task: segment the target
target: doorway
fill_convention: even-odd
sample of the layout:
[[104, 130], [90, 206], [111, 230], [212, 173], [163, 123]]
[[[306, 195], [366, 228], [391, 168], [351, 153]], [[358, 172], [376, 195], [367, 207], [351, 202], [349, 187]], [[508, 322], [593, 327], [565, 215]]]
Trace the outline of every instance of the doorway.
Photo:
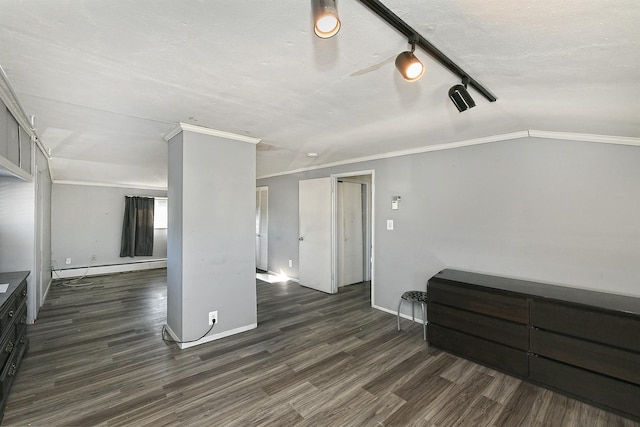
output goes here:
[[[371, 289], [371, 305], [374, 300], [374, 234], [373, 230], [374, 218], [373, 208], [374, 202], [374, 170], [332, 175], [328, 177], [303, 180], [299, 180], [299, 279], [301, 285], [332, 294], [338, 292], [338, 276], [345, 273], [344, 266], [348, 265], [350, 270], [356, 272], [363, 279], [360, 283], [365, 282], [367, 293]], [[355, 254], [355, 259], [348, 260], [344, 250], [338, 256], [338, 212], [343, 209], [345, 196], [352, 200], [347, 203], [349, 212], [345, 216], [355, 218], [350, 227], [352, 234], [360, 234], [360, 243], [349, 243]], [[343, 200], [339, 201], [338, 193], [338, 181], [353, 183], [355, 186], [343, 185]], [[339, 264], [344, 265], [340, 272]], [[360, 215], [359, 221], [355, 219]], [[340, 239], [344, 240], [344, 234]]]
[[333, 258], [332, 266], [336, 289], [353, 284], [363, 283], [367, 289], [371, 286], [371, 300], [373, 304], [373, 192], [374, 175], [373, 171], [365, 171], [332, 175], [335, 185], [332, 220], [334, 225], [332, 234]]
[[268, 271], [268, 187], [256, 187], [256, 270]]

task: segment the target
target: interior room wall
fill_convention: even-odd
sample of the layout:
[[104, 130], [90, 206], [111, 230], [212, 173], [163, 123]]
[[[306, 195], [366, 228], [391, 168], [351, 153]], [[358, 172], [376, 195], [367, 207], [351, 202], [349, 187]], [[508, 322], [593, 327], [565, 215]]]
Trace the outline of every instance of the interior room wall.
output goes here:
[[[257, 323], [255, 268], [255, 144], [195, 131], [184, 130], [170, 140], [168, 169], [170, 234], [167, 273], [167, 321], [170, 328], [180, 341], [191, 341], [179, 345], [184, 348], [255, 328]], [[209, 312], [217, 312], [216, 325], [209, 326]]]
[[34, 183], [13, 177], [0, 175], [0, 271], [31, 271], [33, 266], [34, 236]]
[[[299, 180], [358, 170], [375, 170], [375, 248], [375, 305], [393, 311], [401, 292], [410, 289], [425, 289], [428, 278], [444, 268], [455, 268], [629, 295], [640, 296], [640, 190], [640, 147], [575, 141], [526, 138], [521, 139], [404, 156], [257, 180], [257, 186], [269, 186], [270, 204], [269, 269], [275, 271], [286, 270], [288, 260], [297, 255], [297, 233], [298, 215], [297, 184]], [[391, 197], [402, 196], [399, 210], [391, 210]], [[394, 219], [394, 231], [386, 230], [386, 219]], [[297, 263], [288, 275], [297, 277]]]
[[[120, 257], [120, 248], [125, 199], [126, 195], [154, 197], [167, 197], [167, 191], [127, 188], [62, 184], [54, 183], [52, 187], [51, 228], [52, 263], [55, 269], [62, 269], [92, 266], [117, 265], [154, 260], [164, 260], [167, 256], [167, 229], [156, 229], [154, 236], [154, 248], [152, 256]], [[71, 264], [65, 263], [66, 258], [71, 258]], [[92, 255], [96, 256], [95, 262], [90, 259]]]
[[50, 286], [52, 278], [51, 263], [51, 201], [52, 183], [47, 159], [40, 150], [35, 150], [35, 239], [35, 256], [34, 275], [38, 279], [35, 287], [35, 306], [38, 310], [44, 303], [45, 298]]

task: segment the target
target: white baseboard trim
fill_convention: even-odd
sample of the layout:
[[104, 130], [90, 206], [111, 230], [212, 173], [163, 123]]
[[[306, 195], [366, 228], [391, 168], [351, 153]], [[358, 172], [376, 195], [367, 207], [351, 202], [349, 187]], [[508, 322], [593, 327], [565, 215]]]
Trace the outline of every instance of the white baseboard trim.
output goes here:
[[[380, 306], [374, 305], [372, 303], [372, 308], [374, 308], [387, 313], [397, 316], [397, 311], [394, 311]], [[424, 324], [426, 322], [424, 321], [418, 317], [421, 313], [421, 309], [417, 307], [416, 308], [416, 320], [415, 318], [416, 323]], [[400, 317], [405, 319], [412, 320], [410, 316], [401, 312]]]
[[[196, 341], [187, 343], [176, 343], [180, 349], [186, 349], [192, 347], [210, 342], [216, 340], [229, 336], [244, 332], [257, 328], [257, 323], [226, 331], [216, 334], [210, 335]], [[172, 339], [176, 341], [180, 341], [176, 334], [172, 330], [169, 325], [165, 325], [166, 330], [172, 338]]]
[[140, 262], [110, 265], [90, 267], [85, 267], [57, 270], [54, 271], [55, 276], [59, 278], [71, 278], [87, 276], [92, 276], [116, 273], [163, 268], [167, 268], [167, 259], [162, 260], [156, 260], [145, 262]]

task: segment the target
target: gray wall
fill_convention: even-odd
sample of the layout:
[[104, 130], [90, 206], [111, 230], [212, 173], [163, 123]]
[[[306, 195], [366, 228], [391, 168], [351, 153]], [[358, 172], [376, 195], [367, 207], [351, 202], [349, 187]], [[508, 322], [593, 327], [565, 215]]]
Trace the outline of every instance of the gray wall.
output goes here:
[[49, 289], [52, 277], [51, 266], [51, 201], [52, 183], [50, 175], [48, 161], [40, 150], [35, 150], [35, 227], [35, 262], [33, 275], [36, 279], [35, 292], [35, 306], [38, 310], [44, 303], [45, 297]]
[[[441, 269], [449, 267], [632, 295], [640, 295], [640, 147], [528, 138], [361, 163], [258, 180], [257, 186], [269, 186], [269, 270], [288, 272], [287, 259], [297, 259], [298, 180], [351, 171], [375, 169], [375, 305], [394, 310], [402, 290], [424, 289], [427, 279]], [[403, 196], [399, 210], [391, 210], [391, 198], [395, 195]], [[394, 219], [395, 231], [386, 231], [386, 219]], [[288, 274], [297, 278], [297, 262]]]
[[171, 197], [168, 201], [168, 227], [167, 248], [167, 323], [175, 333], [179, 335], [178, 339], [183, 340], [183, 271], [183, 245], [182, 241], [183, 229], [183, 191], [184, 175], [183, 158], [184, 140], [182, 132], [170, 139], [168, 146], [168, 193]]
[[[170, 238], [169, 242], [167, 319], [170, 327], [182, 341], [199, 339], [208, 329], [208, 312], [218, 311], [219, 320], [208, 336], [234, 332], [255, 327], [257, 322], [255, 264], [255, 145], [194, 132], [184, 131], [169, 142], [169, 190]], [[179, 300], [180, 308], [174, 299]]]
[[[166, 197], [167, 191], [78, 185], [54, 184], [52, 190], [51, 224], [52, 230], [52, 262], [55, 269], [76, 268], [80, 267], [124, 264], [159, 259], [167, 259], [166, 230], [156, 230], [154, 237], [154, 251], [151, 257], [119, 258], [125, 195], [157, 197]], [[72, 258], [70, 266], [65, 264], [65, 258]], [[91, 255], [96, 255], [96, 260], [92, 262]]]
[[34, 182], [30, 182], [17, 178], [0, 175], [0, 271], [31, 271], [33, 267], [34, 241], [34, 215], [35, 209], [34, 198]]

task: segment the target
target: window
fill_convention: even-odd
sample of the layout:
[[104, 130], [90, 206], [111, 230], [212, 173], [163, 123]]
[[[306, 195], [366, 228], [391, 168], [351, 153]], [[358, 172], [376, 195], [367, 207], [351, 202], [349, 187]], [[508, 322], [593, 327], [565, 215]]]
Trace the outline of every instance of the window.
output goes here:
[[156, 197], [154, 204], [154, 229], [164, 229], [168, 228], [167, 202], [168, 202], [167, 198], [160, 198]]

